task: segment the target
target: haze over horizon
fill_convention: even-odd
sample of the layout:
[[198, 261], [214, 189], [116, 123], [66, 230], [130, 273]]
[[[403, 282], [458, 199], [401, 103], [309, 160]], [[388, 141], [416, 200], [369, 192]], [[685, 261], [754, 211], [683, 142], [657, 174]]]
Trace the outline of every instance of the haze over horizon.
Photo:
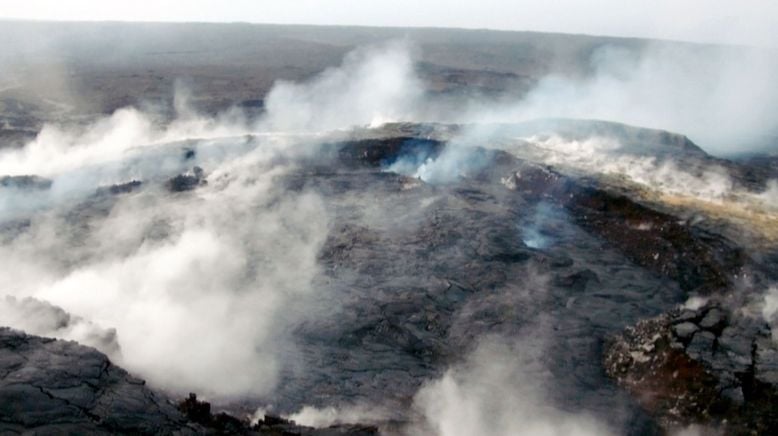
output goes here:
[[778, 48], [778, 33], [773, 31], [778, 21], [778, 3], [761, 0], [733, 2], [722, 0], [693, 0], [682, 2], [661, 0], [649, 3], [600, 0], [585, 3], [572, 0], [559, 0], [552, 2], [533, 0], [518, 1], [494, 0], [449, 2], [442, 0], [432, 0], [421, 3], [408, 0], [378, 1], [338, 0], [321, 1], [309, 0], [252, 2], [245, 0], [230, 1], [228, 5], [214, 0], [198, 0], [140, 1], [120, 4], [93, 0], [77, 0], [66, 2], [47, 0], [0, 0], [0, 18], [9, 19], [72, 21], [243, 22], [285, 24], [379, 26], [384, 27], [442, 27], [522, 31], [534, 31], [677, 40], [706, 43], [740, 44]]

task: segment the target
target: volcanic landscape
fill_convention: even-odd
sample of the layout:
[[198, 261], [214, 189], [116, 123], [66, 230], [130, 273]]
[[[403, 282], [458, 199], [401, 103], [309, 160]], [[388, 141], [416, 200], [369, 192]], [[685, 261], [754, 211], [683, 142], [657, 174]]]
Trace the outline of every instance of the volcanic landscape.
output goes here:
[[212, 24], [45, 23], [1, 21], [0, 64], [0, 326], [0, 434], [608, 435], [778, 434], [778, 302], [778, 93], [770, 79], [778, 70], [778, 54], [766, 49], [526, 32]]

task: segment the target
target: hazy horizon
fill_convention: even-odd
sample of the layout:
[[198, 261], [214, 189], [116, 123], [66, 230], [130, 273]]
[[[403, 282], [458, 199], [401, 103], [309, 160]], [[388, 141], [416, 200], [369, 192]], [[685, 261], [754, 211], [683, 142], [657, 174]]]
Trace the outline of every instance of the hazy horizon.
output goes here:
[[76, 0], [65, 3], [46, 0], [17, 1], [13, 0], [0, 0], [0, 19], [52, 21], [111, 21], [134, 22], [225, 23], [385, 27], [421, 27], [475, 29], [506, 31], [525, 31], [671, 40], [701, 43], [747, 45], [778, 48], [778, 35], [772, 31], [778, 23], [778, 4], [760, 0], [737, 2], [694, 0], [681, 3], [663, 0], [649, 4], [626, 4], [612, 0], [600, 0], [585, 3], [567, 0], [553, 2], [492, 0], [453, 3], [435, 0], [420, 4], [409, 0], [362, 2], [351, 0], [314, 1], [308, 0], [285, 2], [274, 0], [259, 3], [240, 0], [224, 4], [213, 0], [145, 2], [121, 4], [99, 2], [94, 0]]

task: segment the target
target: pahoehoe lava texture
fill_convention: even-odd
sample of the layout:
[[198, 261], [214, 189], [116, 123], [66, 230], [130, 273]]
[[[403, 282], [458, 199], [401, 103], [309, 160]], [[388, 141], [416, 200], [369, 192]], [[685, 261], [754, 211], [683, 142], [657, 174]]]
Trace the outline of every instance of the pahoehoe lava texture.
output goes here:
[[143, 381], [131, 376], [124, 370], [111, 364], [107, 357], [93, 349], [70, 342], [31, 336], [6, 328], [0, 328], [0, 434], [16, 434], [30, 431], [36, 434], [109, 434], [122, 433], [159, 434], [177, 432], [195, 434], [194, 428], [188, 428], [186, 420], [167, 399], [149, 390]]
[[170, 400], [146, 387], [145, 382], [132, 376], [109, 361], [106, 356], [93, 349], [71, 342], [33, 336], [6, 328], [0, 328], [0, 430], [0, 434], [163, 434], [194, 435], [198, 434], [297, 435], [323, 436], [337, 435], [367, 436], [377, 434], [374, 427], [355, 425], [337, 425], [321, 429], [300, 426], [290, 421], [269, 415], [255, 424], [222, 413], [211, 415], [209, 403], [199, 402], [194, 394], [176, 406]]
[[[491, 162], [479, 173], [444, 186], [431, 186], [415, 179], [381, 171], [384, 162], [393, 162], [401, 152], [437, 156], [440, 142], [397, 137], [389, 140], [353, 141], [339, 146], [339, 154], [350, 170], [288, 177], [290, 185], [315, 190], [329, 199], [337, 221], [319, 258], [327, 270], [320, 286], [331, 287], [340, 303], [331, 319], [314, 321], [299, 328], [304, 359], [317, 370], [283, 386], [277, 399], [292, 406], [306, 398], [321, 407], [327, 402], [394, 401], [398, 411], [424, 380], [434, 376], [486, 334], [518, 335], [526, 325], [544, 325], [550, 338], [548, 367], [555, 377], [553, 396], [561, 408], [588, 411], [635, 435], [659, 430], [605, 375], [597, 359], [613, 350], [608, 338], [641, 320], [672, 309], [689, 295], [720, 296], [732, 291], [745, 270], [757, 278], [764, 274], [742, 249], [726, 238], [638, 202], [595, 180], [573, 178], [495, 150], [477, 150]], [[522, 242], [521, 228], [541, 203], [546, 209], [541, 231], [555, 242], [540, 251]], [[355, 196], [385, 220], [375, 225], [366, 224], [348, 202]], [[765, 334], [763, 330], [742, 329], [734, 322], [727, 332], [742, 336], [730, 342], [747, 344]], [[706, 366], [705, 357], [686, 352], [689, 360]], [[731, 373], [717, 372], [713, 377], [720, 385]], [[688, 414], [682, 423], [710, 422]], [[707, 356], [717, 347], [713, 342], [700, 346]], [[549, 278], [544, 284], [533, 281], [533, 274]], [[768, 413], [760, 426], [775, 425]], [[719, 388], [717, 398], [729, 394]]]
[[[246, 399], [241, 407], [272, 404], [279, 413], [292, 413], [304, 405], [376, 404], [388, 409], [391, 423], [409, 420], [409, 402], [424, 382], [436, 377], [487, 335], [514, 337], [531, 331], [543, 338], [546, 368], [552, 375], [550, 399], [559, 409], [589, 412], [614, 428], [633, 434], [655, 434], [674, 424], [730, 422], [729, 430], [775, 430], [776, 350], [767, 324], [751, 322], [735, 313], [746, 299], [738, 278], [747, 272], [757, 286], [770, 266], [754, 261], [744, 249], [723, 236], [641, 202], [602, 180], [574, 177], [501, 151], [474, 147], [469, 151], [488, 164], [456, 181], [439, 186], [386, 170], [403, 155], [422, 162], [442, 155], [446, 142], [406, 131], [402, 136], [331, 142], [322, 146], [315, 159], [304, 158], [278, 181], [288, 190], [318, 193], [335, 219], [317, 259], [323, 270], [314, 280], [314, 303], [322, 315], [306, 319], [294, 327], [295, 346], [286, 357], [302, 363], [287, 367], [272, 397]], [[46, 425], [55, 412], [69, 425], [105, 431], [166, 431], [177, 428], [204, 432], [163, 399], [92, 350], [3, 330], [1, 397], [25, 399], [4, 418], [1, 424], [12, 431]], [[195, 195], [205, 181], [202, 169], [161, 182], [174, 195]], [[101, 191], [112, 194], [141, 195], [150, 183], [135, 181]], [[691, 295], [710, 297], [710, 302], [702, 308], [680, 312], [676, 307]], [[98, 220], [114, 203], [99, 196], [78, 207], [95, 209]], [[45, 359], [50, 369], [14, 375], [33, 358]], [[526, 229], [531, 226], [549, 242], [541, 247], [528, 243]], [[706, 403], [688, 404], [674, 397], [702, 397]], [[698, 149], [684, 142], [678, 147], [698, 156]], [[63, 358], [62, 353], [82, 356], [77, 363]], [[186, 413], [200, 413], [195, 398]], [[763, 411], [754, 420], [742, 411]], [[680, 367], [682, 384], [671, 369]], [[28, 378], [22, 384], [12, 381], [23, 375]], [[218, 419], [204, 414], [205, 423]]]

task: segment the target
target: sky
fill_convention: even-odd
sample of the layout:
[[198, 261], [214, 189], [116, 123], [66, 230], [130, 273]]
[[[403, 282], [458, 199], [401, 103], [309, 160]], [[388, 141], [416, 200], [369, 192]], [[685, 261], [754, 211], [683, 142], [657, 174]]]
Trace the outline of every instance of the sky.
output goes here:
[[106, 1], [102, 0], [0, 0], [0, 18], [48, 20], [79, 20], [239, 22], [298, 24], [435, 27], [483, 28], [505, 30], [524, 30], [654, 38], [778, 47], [778, 1], [770, 0], [539, 0], [165, 0]]

